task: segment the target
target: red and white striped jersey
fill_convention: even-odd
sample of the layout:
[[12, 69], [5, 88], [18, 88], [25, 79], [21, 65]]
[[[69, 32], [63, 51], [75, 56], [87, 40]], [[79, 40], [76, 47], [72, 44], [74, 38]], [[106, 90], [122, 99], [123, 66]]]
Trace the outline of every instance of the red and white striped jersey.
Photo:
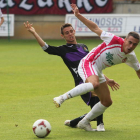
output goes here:
[[107, 32], [103, 31], [101, 35], [101, 38], [104, 42], [93, 49], [83, 58], [85, 62], [83, 63], [91, 63], [93, 66], [96, 63], [97, 66], [100, 71], [101, 71], [107, 67], [110, 67], [117, 64], [124, 63], [125, 63], [131, 67], [136, 71], [140, 69], [140, 65], [138, 61], [134, 52], [133, 50], [131, 53], [127, 54], [124, 53], [122, 47], [123, 47], [124, 39], [120, 37], [114, 35], [114, 34]]

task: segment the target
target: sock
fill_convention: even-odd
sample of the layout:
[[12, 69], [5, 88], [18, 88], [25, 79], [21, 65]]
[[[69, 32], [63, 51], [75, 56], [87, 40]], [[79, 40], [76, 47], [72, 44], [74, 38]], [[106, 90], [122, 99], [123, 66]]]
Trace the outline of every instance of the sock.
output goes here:
[[[100, 101], [98, 97], [99, 96], [93, 96], [95, 97], [91, 97], [90, 102], [89, 104], [92, 109], [94, 105]], [[103, 119], [103, 114], [102, 114], [96, 118], [97, 120], [97, 126], [102, 123], [104, 124]], [[95, 119], [91, 120], [94, 121], [94, 120]]]
[[100, 115], [104, 113], [103, 112], [109, 107], [105, 107], [105, 106], [100, 103], [102, 102], [98, 102], [91, 110], [81, 121], [85, 123], [88, 123], [95, 118]]
[[94, 88], [92, 84], [90, 83], [85, 83], [81, 84], [77, 86], [71, 90], [62, 95], [61, 95], [64, 100], [74, 97], [84, 94], [90, 91], [94, 90]]
[[79, 122], [80, 121], [84, 118], [86, 114], [83, 115], [70, 121], [70, 126], [72, 127], [76, 127], [76, 126]]
[[101, 115], [97, 117], [97, 126], [102, 123], [104, 124], [103, 119], [103, 114], [101, 114]]

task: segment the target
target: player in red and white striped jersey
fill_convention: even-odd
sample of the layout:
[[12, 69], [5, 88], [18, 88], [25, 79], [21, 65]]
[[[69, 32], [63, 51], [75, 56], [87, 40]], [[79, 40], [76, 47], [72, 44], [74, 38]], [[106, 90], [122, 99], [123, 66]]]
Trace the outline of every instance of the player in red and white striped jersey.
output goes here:
[[[79, 73], [83, 73], [84, 75], [84, 82], [89, 76], [94, 75], [98, 75], [98, 72], [102, 74], [102, 70], [106, 68], [106, 67], [110, 67], [117, 64], [124, 63], [125, 63], [130, 66], [135, 70], [138, 71], [140, 68], [140, 66], [135, 54], [133, 50], [135, 47], [135, 45], [131, 47], [131, 45], [126, 49], [126, 53], [123, 49], [124, 43], [126, 42], [126, 38], [125, 40], [122, 38], [118, 37], [113, 34], [103, 31], [102, 31], [100, 36], [101, 38], [104, 42], [95, 48], [90, 51], [88, 55], [86, 55], [80, 63], [79, 68]], [[137, 40], [139, 39], [134, 39], [137, 43], [135, 44], [138, 44]], [[130, 38], [133, 38], [131, 37], [133, 36], [129, 35]], [[103, 74], [101, 77], [102, 78], [104, 78]], [[100, 77], [99, 76], [99, 80], [100, 82]], [[136, 33], [132, 33], [130, 34], [134, 34]], [[98, 70], [97, 72], [97, 68]]]
[[107, 86], [106, 80], [102, 72], [102, 70], [106, 68], [106, 67], [110, 67], [117, 64], [124, 63], [125, 63], [133, 68], [140, 79], [140, 65], [133, 50], [135, 49], [139, 42], [140, 37], [138, 33], [134, 32], [130, 32], [125, 39], [118, 37], [113, 34], [106, 32], [102, 30], [93, 22], [87, 19], [80, 14], [78, 9], [76, 5], [75, 4], [71, 4], [72, 9], [76, 17], [86, 25], [89, 29], [97, 34], [103, 41], [104, 42], [89, 52], [81, 61], [78, 68], [78, 72], [80, 76], [85, 83], [79, 85], [71, 90], [60, 96], [53, 99], [57, 107], [61, 105], [64, 101], [70, 98], [81, 95], [94, 90], [95, 92], [98, 96], [100, 100], [82, 120], [78, 123], [78, 127], [87, 131], [93, 131], [92, 127], [91, 129], [90, 121], [98, 116], [104, 112], [112, 103], [110, 92]]

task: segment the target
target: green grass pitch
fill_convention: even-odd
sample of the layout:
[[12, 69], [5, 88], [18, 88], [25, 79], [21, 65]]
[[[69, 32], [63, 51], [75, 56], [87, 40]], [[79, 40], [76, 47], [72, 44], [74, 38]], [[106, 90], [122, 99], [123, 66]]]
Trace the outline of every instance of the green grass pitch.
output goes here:
[[[34, 140], [39, 139], [33, 133], [32, 126], [35, 121], [39, 119], [45, 119], [49, 121], [52, 127], [52, 132], [44, 139], [55, 140], [133, 140], [140, 140], [140, 82], [134, 70], [125, 64], [121, 64], [110, 68], [103, 71], [109, 78], [113, 79], [119, 83], [121, 87], [118, 91], [111, 91], [111, 93], [113, 104], [110, 108], [108, 108], [104, 114], [105, 132], [88, 132], [78, 129], [64, 126], [64, 121], [68, 119], [72, 119], [90, 111], [90, 107], [86, 106], [79, 96], [65, 102], [60, 108], [56, 108], [52, 100], [54, 97], [64, 93], [74, 87], [74, 81], [69, 71], [59, 56], [53, 56], [49, 55], [43, 51], [35, 40], [12, 40], [0, 39], [0, 140]], [[90, 39], [80, 40], [79, 38], [78, 43], [84, 43], [88, 46], [90, 50], [101, 42], [100, 40]], [[65, 41], [61, 40], [46, 40], [47, 44], [59, 46], [60, 45], [65, 44]], [[140, 62], [140, 44], [135, 51], [138, 59]], [[92, 127], [96, 129], [96, 123], [92, 121]]]

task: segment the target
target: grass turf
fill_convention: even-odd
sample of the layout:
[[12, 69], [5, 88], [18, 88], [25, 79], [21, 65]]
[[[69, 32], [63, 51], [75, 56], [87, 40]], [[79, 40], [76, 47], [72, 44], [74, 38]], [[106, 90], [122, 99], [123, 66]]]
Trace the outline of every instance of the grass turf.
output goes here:
[[[35, 40], [13, 40], [9, 41], [1, 38], [0, 43], [0, 80], [1, 78], [0, 87], [0, 140], [30, 140], [39, 139], [33, 134], [32, 127], [33, 123], [37, 120], [42, 118], [48, 120], [52, 127], [52, 131], [49, 136], [44, 139], [57, 140], [94, 140], [92, 139], [99, 140], [132, 140], [130, 139], [139, 140], [140, 138], [140, 113], [139, 109], [140, 103], [140, 97], [139, 80], [136, 75], [134, 70], [126, 65], [122, 64], [112, 67], [103, 71], [108, 77], [113, 79], [119, 83], [121, 87], [118, 91], [111, 92], [112, 96], [113, 104], [110, 108], [108, 108], [104, 114], [104, 120], [106, 132], [86, 132], [83, 130], [71, 128], [64, 126], [64, 121], [68, 119], [72, 119], [90, 111], [90, 108], [86, 106], [79, 96], [67, 101], [63, 104], [61, 108], [55, 108], [55, 107], [52, 101], [53, 98], [69, 90], [74, 87], [74, 83], [71, 75], [69, 71], [60, 58], [56, 56], [52, 56], [42, 51], [42, 50], [39, 46]], [[90, 50], [102, 41], [93, 39], [94, 40], [78, 40], [79, 43], [84, 43], [88, 46]], [[46, 42], [51, 45], [55, 45], [57, 46], [66, 43], [62, 40], [47, 40]], [[140, 62], [140, 46], [138, 46], [135, 52]], [[92, 121], [92, 127], [95, 128], [96, 127], [96, 123]]]

